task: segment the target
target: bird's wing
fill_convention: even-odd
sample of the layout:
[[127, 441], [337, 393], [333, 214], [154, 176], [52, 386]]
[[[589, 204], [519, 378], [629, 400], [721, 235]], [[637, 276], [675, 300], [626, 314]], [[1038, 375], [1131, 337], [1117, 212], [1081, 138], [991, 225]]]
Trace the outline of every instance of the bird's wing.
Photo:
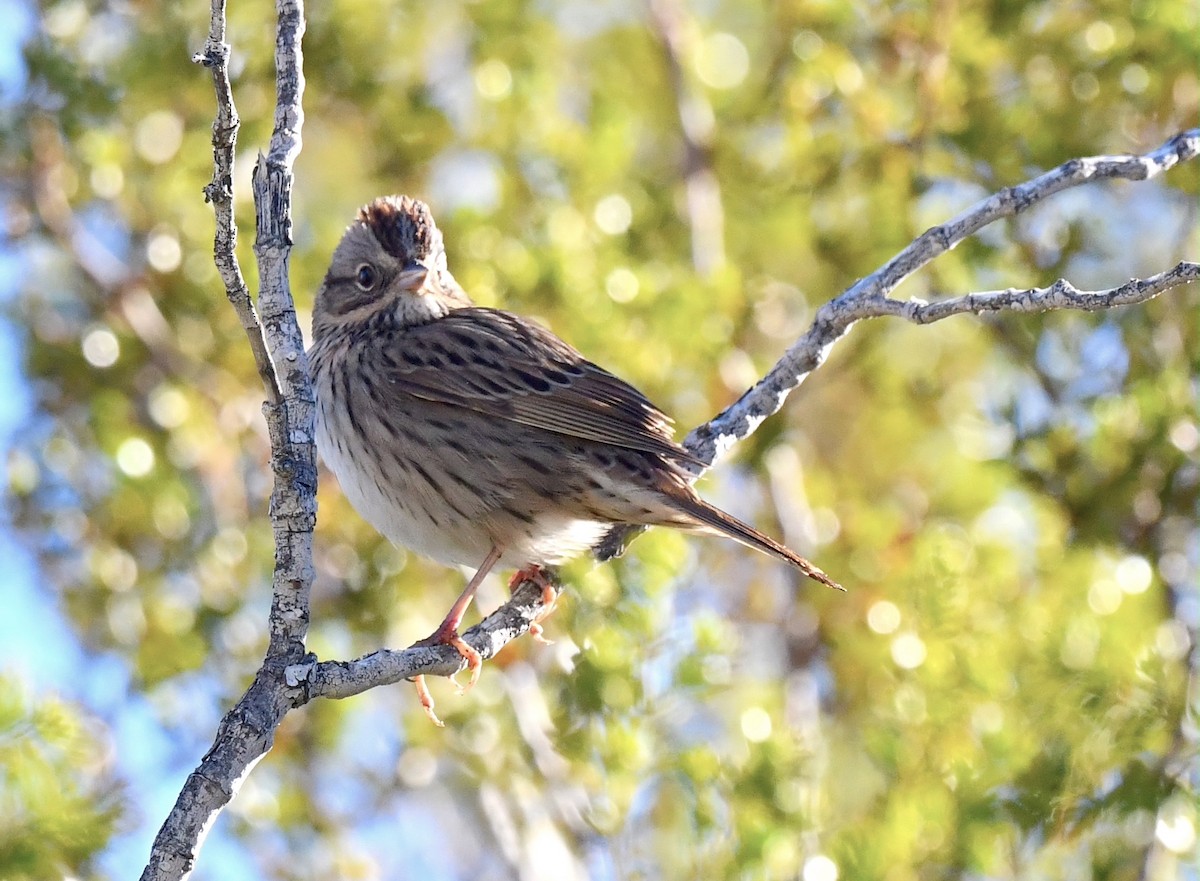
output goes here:
[[479, 307], [457, 309], [441, 319], [400, 331], [380, 354], [390, 384], [397, 392], [430, 401], [466, 408], [500, 419], [573, 438], [658, 454], [673, 462], [703, 464], [673, 440], [671, 420], [634, 387], [592, 363], [552, 333], [512, 313]]

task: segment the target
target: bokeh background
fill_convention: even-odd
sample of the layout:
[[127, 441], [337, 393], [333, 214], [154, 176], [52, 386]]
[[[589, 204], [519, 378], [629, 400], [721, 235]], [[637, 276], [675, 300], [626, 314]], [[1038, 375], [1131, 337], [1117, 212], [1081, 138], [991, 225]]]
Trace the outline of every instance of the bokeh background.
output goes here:
[[[652, 531], [615, 564], [573, 566], [545, 647], [522, 638], [488, 666], [468, 697], [434, 681], [444, 731], [427, 723], [407, 686], [296, 712], [205, 843], [195, 879], [232, 879], [1196, 879], [1200, 452], [1200, 293], [1194, 287], [1113, 313], [953, 319], [924, 329], [881, 320], [857, 327], [775, 416], [701, 484], [704, 494], [809, 555], [850, 588], [837, 596], [732, 543]], [[591, 357], [643, 388], [688, 430], [734, 400], [805, 328], [816, 306], [975, 199], [1078, 155], [1148, 150], [1198, 121], [1200, 21], [1190, 0], [847, 2], [375, 2], [313, 3], [305, 43], [307, 121], [297, 171], [293, 285], [304, 320], [331, 249], [358, 205], [387, 191], [420, 195], [435, 207], [456, 275], [477, 301], [538, 316]], [[153, 833], [264, 651], [271, 557], [261, 386], [211, 261], [211, 79], [189, 60], [207, 35], [208, 3], [0, 0], [0, 418], [6, 491], [0, 556], [0, 879], [129, 878], [141, 871]], [[899, 291], [924, 298], [1069, 278], [1080, 287], [1108, 287], [1198, 254], [1196, 164], [1148, 184], [1113, 183], [1072, 191], [957, 248]], [[311, 647], [325, 659], [408, 644], [434, 627], [464, 577], [388, 546], [350, 511], [331, 480], [322, 480]], [[231, 4], [234, 93], [242, 117], [237, 198], [243, 267], [254, 284], [248, 172], [273, 123], [273, 11], [266, 2]], [[505, 596], [499, 578], [481, 592], [485, 609]]]

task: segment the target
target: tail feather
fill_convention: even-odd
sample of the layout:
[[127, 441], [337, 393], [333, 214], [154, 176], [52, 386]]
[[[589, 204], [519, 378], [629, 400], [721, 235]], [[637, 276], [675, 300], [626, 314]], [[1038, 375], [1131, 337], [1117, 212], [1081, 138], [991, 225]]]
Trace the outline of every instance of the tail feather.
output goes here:
[[697, 497], [678, 500], [685, 512], [696, 520], [699, 524], [749, 547], [787, 562], [808, 577], [832, 588], [842, 591], [846, 589], [808, 560], [729, 514]]

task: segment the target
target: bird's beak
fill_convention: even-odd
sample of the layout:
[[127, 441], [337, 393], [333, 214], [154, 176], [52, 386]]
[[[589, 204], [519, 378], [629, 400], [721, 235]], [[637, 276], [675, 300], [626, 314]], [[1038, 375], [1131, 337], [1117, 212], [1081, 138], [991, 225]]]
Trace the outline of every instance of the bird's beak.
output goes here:
[[419, 260], [407, 263], [396, 279], [396, 285], [402, 290], [419, 294], [424, 287], [429, 273], [428, 267]]

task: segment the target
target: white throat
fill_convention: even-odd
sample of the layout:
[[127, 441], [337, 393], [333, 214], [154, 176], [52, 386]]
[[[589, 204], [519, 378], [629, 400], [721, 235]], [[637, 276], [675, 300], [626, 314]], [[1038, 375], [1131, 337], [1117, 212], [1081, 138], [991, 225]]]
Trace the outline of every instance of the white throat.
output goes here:
[[428, 323], [446, 316], [452, 309], [452, 305], [442, 298], [434, 295], [424, 294], [415, 294], [407, 292], [397, 297], [392, 307], [393, 319], [401, 326], [408, 326]]

